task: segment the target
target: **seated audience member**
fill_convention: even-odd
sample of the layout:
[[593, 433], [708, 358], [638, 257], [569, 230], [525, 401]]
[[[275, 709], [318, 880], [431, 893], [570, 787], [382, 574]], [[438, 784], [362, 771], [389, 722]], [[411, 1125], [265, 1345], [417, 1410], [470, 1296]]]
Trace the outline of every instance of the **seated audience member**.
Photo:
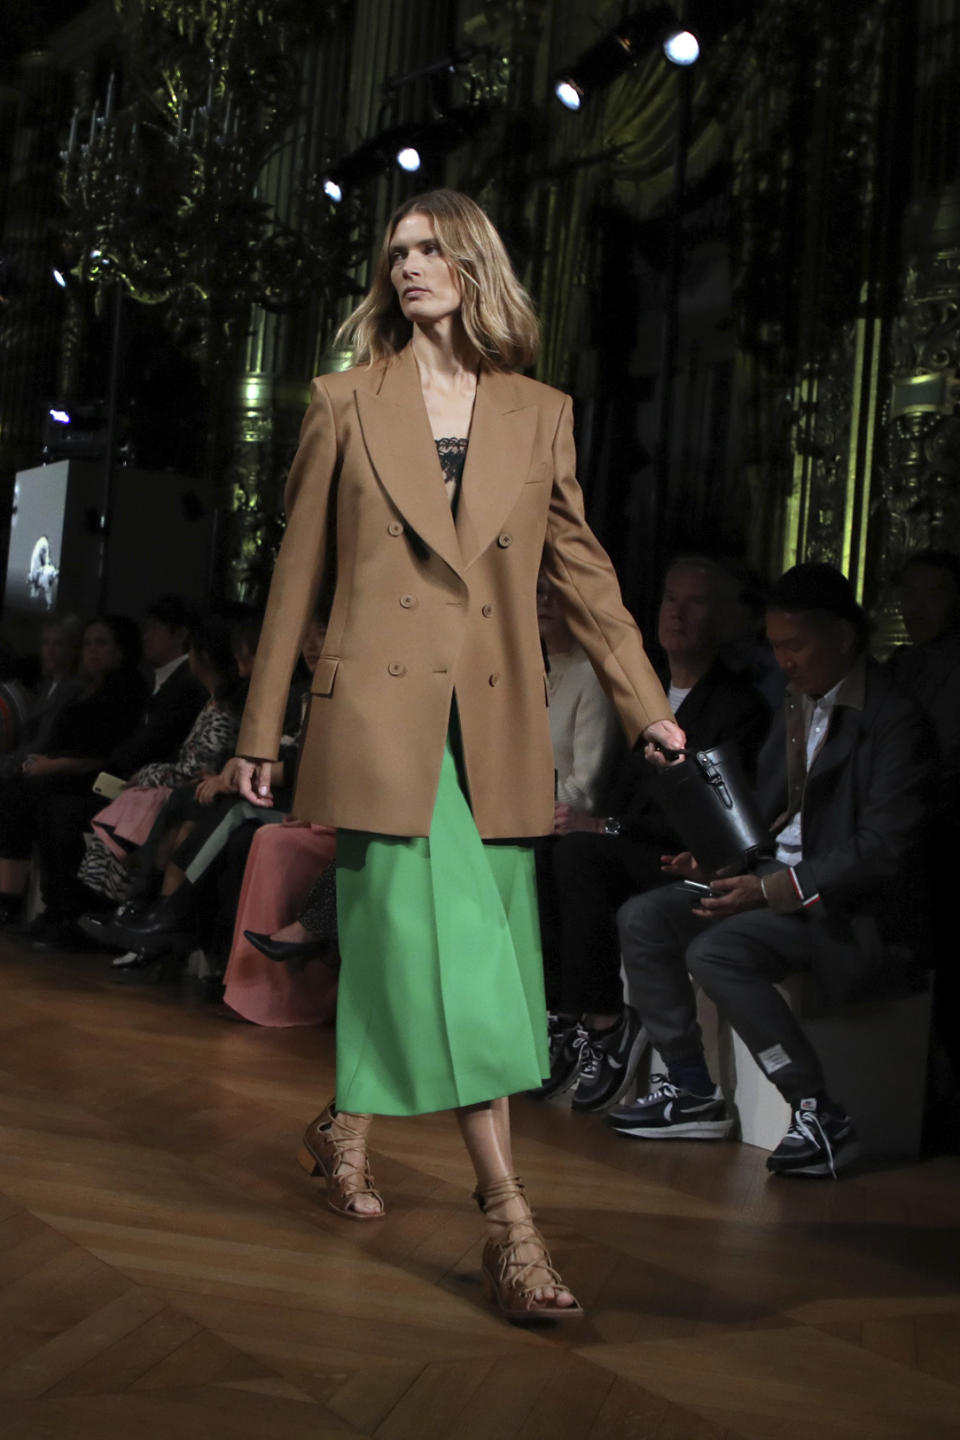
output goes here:
[[[251, 805], [236, 793], [234, 762], [228, 760], [220, 774], [208, 778], [195, 786], [176, 789], [155, 822], [148, 859], [153, 867], [141, 867], [139, 888], [132, 904], [122, 906], [111, 916], [86, 915], [80, 921], [83, 932], [103, 947], [129, 951], [130, 963], [146, 968], [151, 960], [171, 952], [182, 952], [207, 938], [210, 916], [199, 913], [200, 886], [209, 895], [212, 870], [220, 863], [237, 828], [251, 826], [248, 845], [257, 826], [281, 822], [290, 811], [299, 745], [299, 734], [282, 738], [279, 757], [272, 769], [273, 805], [267, 808]], [[315, 617], [305, 632], [300, 656], [311, 673], [321, 653], [326, 630], [326, 620]], [[307, 696], [301, 696], [301, 715], [305, 715]]]
[[0, 638], [0, 754], [6, 755], [19, 745], [26, 731], [30, 715], [32, 698], [28, 686], [24, 682], [23, 666], [13, 649]]
[[[136, 771], [125, 790], [93, 819], [94, 839], [89, 842], [77, 878], [86, 889], [119, 903], [130, 893], [137, 851], [148, 840], [155, 821], [175, 788], [215, 779], [233, 753], [248, 682], [239, 680], [228, 627], [214, 617], [203, 622], [194, 633], [189, 654], [189, 667], [209, 698], [198, 714], [189, 733], [173, 760], [152, 762]], [[68, 914], [77, 913], [68, 898]]]
[[785, 700], [758, 761], [757, 794], [776, 841], [775, 857], [738, 876], [703, 877], [688, 852], [665, 865], [672, 876], [711, 881], [712, 895], [697, 900], [676, 884], [626, 901], [619, 916], [624, 963], [634, 1001], [668, 1071], [648, 1096], [610, 1111], [604, 1123], [622, 1134], [646, 1138], [722, 1138], [734, 1125], [720, 1091], [707, 1072], [692, 983], [699, 984], [740, 1036], [792, 1109], [792, 1121], [782, 1142], [767, 1159], [768, 1168], [777, 1174], [834, 1175], [854, 1135], [853, 1121], [829, 1094], [819, 1059], [777, 985], [792, 972], [810, 970], [833, 1002], [876, 993], [908, 968], [925, 911], [921, 853], [930, 743], [925, 717], [866, 654], [867, 624], [847, 579], [829, 564], [802, 564], [787, 572], [772, 589], [767, 612], [768, 635], [789, 683]]
[[204, 687], [192, 672], [188, 661], [192, 632], [199, 622], [198, 611], [180, 596], [169, 594], [161, 597], [148, 608], [142, 628], [143, 658], [152, 671], [152, 688], [139, 725], [109, 756], [106, 768], [110, 774], [126, 779], [149, 763], [170, 760], [185, 739], [207, 697]]
[[[896, 682], [916, 699], [933, 723], [940, 748], [928, 850], [935, 928], [945, 935], [952, 928], [951, 903], [956, 856], [960, 842], [960, 557], [949, 551], [928, 549], [909, 558], [900, 572], [898, 589], [901, 613], [911, 643], [895, 652], [888, 667]], [[928, 1144], [956, 1151], [960, 1146], [960, 977], [951, 946], [933, 945], [934, 985], [932, 1062], [928, 1092]]]
[[77, 674], [83, 626], [77, 615], [46, 618], [41, 627], [38, 659], [40, 675], [31, 703], [26, 725], [20, 746], [0, 759], [0, 779], [19, 771], [26, 756], [33, 751], [40, 753], [44, 751], [50, 729], [59, 710], [83, 686]]
[[541, 575], [537, 587], [537, 610], [540, 635], [548, 663], [547, 686], [549, 701], [549, 719], [556, 777], [556, 800], [581, 811], [593, 814], [612, 767], [624, 745], [617, 714], [602, 688], [586, 654], [573, 638], [549, 582]]
[[249, 679], [252, 673], [262, 624], [263, 612], [244, 605], [239, 605], [225, 614], [230, 624], [233, 649], [239, 675], [245, 679]]
[[[614, 1102], [627, 1086], [646, 1039], [634, 1010], [623, 1003], [616, 909], [633, 893], [666, 883], [660, 867], [664, 852], [677, 850], [678, 843], [656, 799], [656, 773], [639, 751], [626, 758], [610, 796], [611, 814], [598, 818], [561, 803], [557, 807], [553, 865], [560, 967], [559, 982], [552, 978], [551, 1076], [539, 1093], [547, 1097], [574, 1086], [572, 1107], [597, 1112]], [[748, 677], [733, 674], [718, 657], [735, 581], [712, 561], [697, 556], [678, 559], [667, 572], [658, 617], [658, 639], [667, 660], [660, 677], [691, 749], [708, 749], [727, 740], [735, 742], [746, 771], [752, 777], [758, 752], [770, 723], [770, 709]]]
[[103, 616], [89, 623], [83, 633], [79, 690], [58, 710], [41, 753], [30, 754], [23, 760], [20, 773], [0, 783], [0, 918], [5, 924], [18, 920], [43, 814], [56, 813], [74, 796], [86, 795], [98, 771], [102, 769], [110, 752], [132, 732], [141, 713], [147, 688], [139, 672], [140, 638], [136, 625], [124, 616]]
[[901, 613], [911, 644], [898, 649], [888, 662], [890, 673], [898, 684], [914, 697], [933, 722], [939, 744], [940, 763], [936, 798], [938, 809], [960, 819], [960, 558], [950, 551], [928, 549], [909, 558], [901, 570], [898, 588]]
[[[161, 596], [148, 610], [141, 629], [143, 659], [152, 674], [138, 722], [106, 756], [99, 769], [126, 781], [135, 771], [152, 762], [169, 760], [181, 745], [207, 696], [188, 664], [190, 632], [199, 619], [194, 609], [178, 595]], [[37, 839], [44, 913], [30, 927], [26, 937], [38, 948], [73, 944], [79, 940], [74, 923], [79, 912], [88, 906], [90, 897], [78, 885], [76, 875], [84, 855], [84, 834], [93, 818], [109, 802], [91, 790], [90, 784], [74, 793], [58, 797], [56, 807], [45, 807]]]

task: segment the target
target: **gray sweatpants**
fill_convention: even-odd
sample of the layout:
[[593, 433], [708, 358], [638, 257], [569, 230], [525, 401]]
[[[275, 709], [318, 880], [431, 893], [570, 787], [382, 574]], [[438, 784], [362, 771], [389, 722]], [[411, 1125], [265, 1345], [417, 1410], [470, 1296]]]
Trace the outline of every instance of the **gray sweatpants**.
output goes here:
[[813, 949], [829, 967], [832, 952], [849, 956], [850, 947], [834, 939], [806, 912], [780, 916], [767, 909], [750, 910], [721, 921], [707, 921], [691, 913], [695, 899], [675, 885], [631, 897], [617, 912], [623, 959], [633, 1001], [653, 1042], [666, 1062], [703, 1060], [702, 1036], [697, 1021], [693, 982], [698, 983], [749, 1048], [759, 1065], [791, 1105], [825, 1089], [824, 1073], [814, 1050], [776, 985], [791, 973], [811, 969]]

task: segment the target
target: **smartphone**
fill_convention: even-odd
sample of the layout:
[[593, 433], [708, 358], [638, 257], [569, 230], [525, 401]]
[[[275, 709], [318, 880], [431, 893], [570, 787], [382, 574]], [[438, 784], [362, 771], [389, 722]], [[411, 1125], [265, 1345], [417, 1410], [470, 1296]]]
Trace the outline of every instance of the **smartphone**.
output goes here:
[[683, 890], [693, 896], [700, 898], [705, 898], [707, 897], [716, 898], [715, 893], [708, 884], [686, 879], [679, 883]]
[[109, 800], [115, 799], [126, 786], [126, 782], [121, 778], [101, 771], [92, 785], [93, 792]]

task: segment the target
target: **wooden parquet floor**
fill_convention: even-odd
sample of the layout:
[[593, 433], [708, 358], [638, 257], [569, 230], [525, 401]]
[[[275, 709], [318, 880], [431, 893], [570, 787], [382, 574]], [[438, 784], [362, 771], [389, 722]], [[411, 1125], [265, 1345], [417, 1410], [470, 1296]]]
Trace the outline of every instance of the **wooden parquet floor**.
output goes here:
[[377, 1178], [391, 1209], [385, 1223], [365, 1226], [337, 1218], [293, 1161], [300, 1132], [332, 1090], [331, 1031], [269, 1031], [227, 1022], [165, 990], [113, 986], [101, 957], [36, 956], [6, 939], [0, 942], [0, 1437], [9, 1440], [469, 1440], [950, 1440], [960, 1437], [960, 1160], [867, 1170], [838, 1184], [767, 1179], [763, 1153], [746, 1146], [631, 1142], [606, 1133], [594, 1119], [525, 1100], [516, 1104], [517, 1150], [551, 1248], [589, 1312], [584, 1324], [526, 1333], [507, 1326], [485, 1307], [476, 1275], [482, 1238], [467, 1162], [449, 1117], [378, 1121], [373, 1142]]

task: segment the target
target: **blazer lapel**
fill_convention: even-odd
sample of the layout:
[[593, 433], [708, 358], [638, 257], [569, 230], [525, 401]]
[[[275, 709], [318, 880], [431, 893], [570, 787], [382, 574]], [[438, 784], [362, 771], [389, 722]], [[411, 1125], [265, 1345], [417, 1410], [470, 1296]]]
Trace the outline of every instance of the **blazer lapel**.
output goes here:
[[378, 391], [357, 387], [355, 397], [365, 445], [375, 474], [414, 533], [459, 575], [464, 566], [439, 461], [424, 403], [415, 358], [409, 346], [385, 366]]
[[479, 377], [459, 503], [456, 529], [466, 570], [491, 544], [516, 502], [528, 475], [537, 423], [537, 406], [523, 404], [510, 375], [485, 370]]
[[823, 777], [847, 761], [865, 725], [866, 694], [866, 663], [862, 656], [854, 665], [839, 691], [826, 738], [810, 769], [808, 782], [813, 779], [819, 782]]
[[807, 777], [807, 785], [823, 783], [832, 772], [847, 762], [858, 740], [862, 727], [860, 714], [848, 706], [837, 706], [826, 739], [814, 760]]

